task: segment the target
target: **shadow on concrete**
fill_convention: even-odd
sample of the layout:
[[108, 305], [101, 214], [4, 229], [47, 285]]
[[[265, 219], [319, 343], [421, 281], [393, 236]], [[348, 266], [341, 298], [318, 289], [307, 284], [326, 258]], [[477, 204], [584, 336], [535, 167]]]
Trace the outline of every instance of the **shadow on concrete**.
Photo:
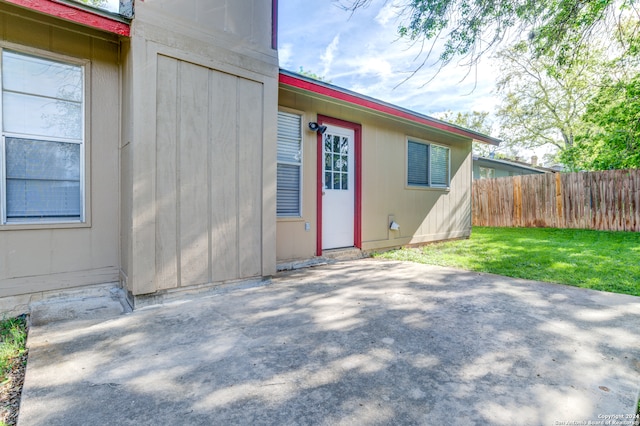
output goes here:
[[553, 425], [557, 422], [599, 420], [605, 415], [633, 415], [640, 385], [640, 298], [423, 265], [365, 259], [279, 274], [271, 285], [151, 307], [109, 319], [51, 323], [31, 329], [30, 358], [19, 422], [23, 425], [146, 424], [360, 424]]

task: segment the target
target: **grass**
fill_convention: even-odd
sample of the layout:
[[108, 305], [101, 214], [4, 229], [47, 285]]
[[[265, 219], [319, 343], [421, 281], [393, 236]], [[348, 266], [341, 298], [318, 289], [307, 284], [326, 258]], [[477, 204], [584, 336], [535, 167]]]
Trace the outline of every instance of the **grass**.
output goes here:
[[[21, 371], [24, 371], [24, 363], [26, 363], [26, 356], [27, 323], [25, 315], [13, 318], [8, 318], [0, 321], [0, 398], [2, 401], [0, 426], [14, 424], [17, 417], [17, 408], [15, 398], [16, 392], [18, 395], [18, 403], [22, 384]], [[14, 398], [14, 402], [10, 401]]]
[[0, 383], [4, 383], [7, 379], [8, 373], [12, 371], [14, 366], [14, 362], [20, 358], [26, 350], [25, 348], [27, 335], [26, 326], [26, 319], [23, 315], [19, 317], [10, 318], [0, 321]]
[[394, 260], [401, 260], [459, 268], [472, 271], [485, 272], [514, 277], [562, 284], [610, 292], [640, 296], [640, 233], [540, 228], [510, 228], [474, 227], [470, 239], [436, 243], [419, 248], [406, 248], [378, 254], [377, 257]]

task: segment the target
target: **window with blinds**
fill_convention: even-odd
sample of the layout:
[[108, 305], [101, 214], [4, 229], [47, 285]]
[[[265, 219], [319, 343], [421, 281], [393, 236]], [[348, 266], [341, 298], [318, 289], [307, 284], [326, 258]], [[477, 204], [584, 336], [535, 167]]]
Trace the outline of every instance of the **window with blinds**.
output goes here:
[[53, 222], [84, 222], [84, 66], [67, 63], [7, 50], [0, 50], [1, 56], [0, 83], [1, 89], [0, 108], [2, 114], [0, 121], [1, 133], [0, 146], [0, 207], [2, 224]]
[[277, 216], [282, 217], [297, 217], [301, 216], [302, 154], [302, 145], [301, 125], [302, 119], [301, 115], [284, 112], [278, 112], [277, 171]]
[[447, 147], [409, 140], [407, 147], [407, 182], [408, 186], [426, 187], [440, 187], [445, 188], [449, 186], [450, 172], [450, 151]]
[[409, 141], [408, 144], [408, 185], [413, 186], [429, 186], [429, 173], [428, 150], [429, 146], [425, 144]]

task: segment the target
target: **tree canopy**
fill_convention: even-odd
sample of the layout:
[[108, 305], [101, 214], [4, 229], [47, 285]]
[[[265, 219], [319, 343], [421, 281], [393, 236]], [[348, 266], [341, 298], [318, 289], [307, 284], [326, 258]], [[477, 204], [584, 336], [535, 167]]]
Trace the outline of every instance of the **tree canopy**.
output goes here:
[[569, 65], [559, 66], [550, 57], [533, 55], [529, 43], [521, 42], [498, 53], [497, 57], [501, 65], [497, 88], [502, 100], [497, 112], [501, 126], [501, 136], [508, 144], [526, 148], [535, 148], [549, 144], [561, 151], [573, 146], [576, 133], [583, 127], [582, 117], [591, 98], [595, 95], [599, 78], [605, 67], [606, 59], [603, 52], [595, 47], [582, 49], [579, 56]]
[[[493, 122], [489, 116], [489, 112], [483, 111], [461, 112], [454, 112], [450, 110], [438, 115], [437, 118], [450, 123], [488, 135], [492, 133]], [[473, 142], [473, 153], [481, 156], [488, 157], [495, 148], [483, 143]]]
[[636, 76], [628, 81], [623, 81], [610, 85], [604, 85], [588, 105], [584, 119], [590, 126], [576, 136], [576, 145], [561, 154], [561, 160], [573, 170], [596, 170], [640, 168], [640, 76]]
[[[421, 45], [422, 55], [415, 72], [425, 66], [442, 68], [455, 60], [457, 64], [472, 67], [483, 57], [494, 54], [501, 68], [497, 88], [502, 101], [497, 113], [501, 127], [500, 135], [507, 149], [532, 148], [550, 144], [558, 149], [561, 159], [571, 170], [589, 170], [640, 167], [640, 0], [393, 0], [393, 5], [400, 8], [399, 35]], [[462, 112], [455, 116], [451, 113], [443, 119], [477, 130], [488, 117], [483, 113]], [[382, 0], [335, 0], [352, 11]]]
[[316, 73], [310, 70], [305, 70], [301, 65], [299, 68], [298, 74], [300, 74], [310, 78], [313, 79], [328, 83], [331, 83], [331, 80], [328, 79], [324, 76], [319, 75]]
[[[422, 67], [429, 59], [437, 41], [441, 40], [445, 43], [436, 60], [442, 67], [458, 57], [469, 65], [473, 65], [486, 53], [506, 41], [527, 39], [535, 48], [536, 55], [545, 55], [553, 57], [555, 61], [562, 64], [573, 60], [576, 47], [584, 45], [597, 33], [603, 31], [615, 32], [624, 16], [634, 16], [635, 23], [630, 30], [634, 35], [638, 32], [640, 11], [636, 7], [639, 0], [427, 0], [398, 0], [402, 22], [398, 29], [400, 35], [416, 42], [425, 44]], [[376, 0], [337, 0], [344, 8], [353, 11], [369, 5]]]

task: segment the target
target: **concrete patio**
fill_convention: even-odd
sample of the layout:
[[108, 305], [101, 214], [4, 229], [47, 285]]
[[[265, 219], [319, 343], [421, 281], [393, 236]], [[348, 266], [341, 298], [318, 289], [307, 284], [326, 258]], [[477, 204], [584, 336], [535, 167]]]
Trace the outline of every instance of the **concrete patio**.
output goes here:
[[250, 288], [229, 287], [124, 314], [117, 299], [108, 296], [45, 304], [35, 310], [29, 340], [29, 361], [19, 420], [19, 425], [212, 425], [355, 425], [411, 424], [432, 425], [554, 425], [613, 420], [631, 426], [640, 387], [640, 298], [423, 265], [365, 259], [282, 273], [269, 284]]

